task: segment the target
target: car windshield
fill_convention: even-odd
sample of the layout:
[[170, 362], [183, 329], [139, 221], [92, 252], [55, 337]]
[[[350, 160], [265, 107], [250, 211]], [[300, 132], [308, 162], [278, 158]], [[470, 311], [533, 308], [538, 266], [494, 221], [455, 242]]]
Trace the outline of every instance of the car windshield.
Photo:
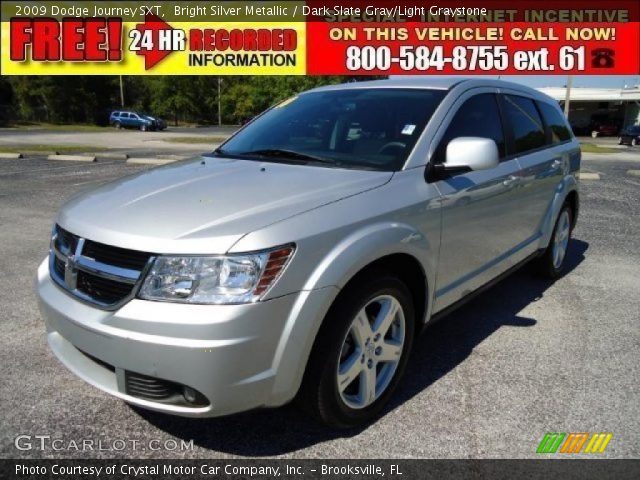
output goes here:
[[360, 88], [312, 92], [293, 97], [275, 106], [256, 119], [216, 150], [216, 154], [265, 161], [317, 164], [332, 167], [370, 169], [392, 171], [401, 169], [416, 142], [436, 108], [447, 92], [439, 90], [382, 88]]

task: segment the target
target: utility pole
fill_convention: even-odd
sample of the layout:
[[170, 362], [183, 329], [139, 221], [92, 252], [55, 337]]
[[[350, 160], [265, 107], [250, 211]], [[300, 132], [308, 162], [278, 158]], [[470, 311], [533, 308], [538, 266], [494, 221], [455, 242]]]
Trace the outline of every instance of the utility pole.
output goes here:
[[567, 77], [567, 81], [565, 99], [564, 112], [565, 118], [567, 118], [568, 120], [570, 108], [570, 93], [572, 85], [572, 75], [568, 75]]
[[218, 78], [217, 88], [218, 100], [218, 126], [222, 126], [221, 102], [221, 87], [222, 79], [219, 75]]
[[124, 92], [123, 81], [123, 77], [121, 74], [119, 77], [120, 91], [121, 106], [123, 109], [125, 105], [124, 98]]

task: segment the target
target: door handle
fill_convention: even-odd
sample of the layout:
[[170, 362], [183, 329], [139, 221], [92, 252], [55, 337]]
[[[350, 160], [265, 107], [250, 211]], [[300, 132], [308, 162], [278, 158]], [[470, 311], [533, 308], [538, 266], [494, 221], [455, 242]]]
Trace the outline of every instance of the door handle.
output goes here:
[[515, 184], [519, 181], [519, 177], [512, 175], [511, 174], [508, 178], [503, 181], [503, 185], [507, 187], [511, 186]]

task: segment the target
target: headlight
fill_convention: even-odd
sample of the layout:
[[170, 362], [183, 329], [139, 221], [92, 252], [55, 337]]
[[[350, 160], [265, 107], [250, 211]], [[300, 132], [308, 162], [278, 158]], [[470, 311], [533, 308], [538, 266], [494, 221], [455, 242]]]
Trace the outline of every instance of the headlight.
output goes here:
[[139, 297], [147, 300], [168, 301], [197, 304], [228, 304], [251, 303], [259, 300], [278, 278], [294, 252], [292, 245], [272, 250], [250, 254], [219, 256], [161, 256], [156, 259], [153, 266], [147, 275], [139, 292]]

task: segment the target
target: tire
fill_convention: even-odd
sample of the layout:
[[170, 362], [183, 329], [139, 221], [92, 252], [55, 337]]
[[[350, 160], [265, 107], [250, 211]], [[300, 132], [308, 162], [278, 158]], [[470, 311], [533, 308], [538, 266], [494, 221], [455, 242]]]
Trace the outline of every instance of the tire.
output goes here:
[[619, 137], [618, 142], [619, 145], [623, 145], [623, 138], [621, 137]]
[[[348, 287], [337, 298], [326, 317], [316, 338], [297, 400], [299, 405], [325, 424], [337, 428], [350, 428], [367, 424], [378, 416], [396, 388], [404, 372], [412, 346], [415, 327], [415, 317], [412, 297], [406, 285], [393, 275], [382, 272], [375, 272]], [[383, 315], [395, 306], [395, 314]], [[372, 389], [366, 385], [375, 385]]]
[[573, 213], [571, 207], [565, 203], [556, 220], [549, 245], [543, 254], [537, 261], [538, 272], [545, 277], [552, 279], [558, 279], [562, 274], [566, 264], [567, 252], [569, 251], [572, 229]]
[[140, 130], [144, 132], [148, 131], [147, 130], [147, 126], [143, 124], [143, 125], [140, 126]]
[[122, 127], [120, 122], [115, 122], [114, 125], [115, 128], [119, 130], [119, 129], [123, 128]]
[[599, 136], [599, 132], [595, 131], [592, 131], [591, 134], [592, 138], [597, 138]]
[[638, 140], [635, 138], [634, 137], [631, 141], [631, 146], [637, 146], [638, 144]]

